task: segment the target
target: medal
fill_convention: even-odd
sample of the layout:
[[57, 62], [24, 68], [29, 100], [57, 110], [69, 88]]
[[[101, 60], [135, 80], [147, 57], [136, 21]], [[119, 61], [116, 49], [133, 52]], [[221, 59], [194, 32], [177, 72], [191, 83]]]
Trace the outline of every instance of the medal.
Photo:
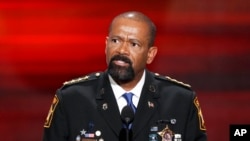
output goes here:
[[166, 127], [161, 131], [157, 133], [162, 137], [162, 141], [172, 141], [173, 135], [174, 135], [173, 131], [170, 130], [167, 124]]

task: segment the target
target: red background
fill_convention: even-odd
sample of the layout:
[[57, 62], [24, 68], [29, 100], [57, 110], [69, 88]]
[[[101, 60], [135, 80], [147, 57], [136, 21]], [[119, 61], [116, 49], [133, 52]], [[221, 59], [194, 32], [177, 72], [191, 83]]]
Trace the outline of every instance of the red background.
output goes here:
[[250, 11], [250, 5], [249, 0], [190, 0], [180, 1], [176, 0], [160, 1], [151, 1], [153, 0], [119, 2], [114, 0], [105, 1], [75, 0], [8, 0], [0, 2], [0, 130], [1, 140], [8, 141], [32, 141], [41, 140], [44, 122], [46, 117], [56, 89], [60, 87], [64, 81], [95, 71], [104, 71], [106, 67], [104, 50], [105, 46], [105, 39], [109, 24], [113, 17], [122, 12], [130, 10], [141, 11], [150, 17], [158, 27], [158, 32], [156, 44], [159, 48], [159, 52], [157, 58], [149, 67], [152, 71], [167, 75], [190, 84], [198, 94], [207, 128], [209, 141], [229, 141], [229, 124], [250, 124], [250, 118]]

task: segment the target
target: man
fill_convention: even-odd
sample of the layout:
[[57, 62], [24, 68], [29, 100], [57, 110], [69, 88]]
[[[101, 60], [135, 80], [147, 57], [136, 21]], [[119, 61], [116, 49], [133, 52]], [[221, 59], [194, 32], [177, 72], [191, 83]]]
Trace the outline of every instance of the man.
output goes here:
[[[181, 139], [184, 141], [206, 141], [206, 135], [204, 122], [198, 100], [195, 94], [188, 85], [170, 78], [155, 74], [146, 69], [146, 65], [152, 62], [157, 53], [157, 47], [154, 46], [154, 42], [156, 30], [155, 26], [151, 20], [140, 12], [126, 12], [115, 17], [110, 26], [109, 33], [106, 39], [106, 47], [105, 51], [108, 68], [105, 72], [99, 72], [65, 82], [63, 87], [58, 90], [54, 98], [47, 118], [44, 127], [44, 141], [89, 141], [93, 140], [102, 141], [114, 141], [123, 140], [144, 141], [149, 140], [154, 141], [159, 140], [166, 141], [174, 139]], [[129, 100], [125, 98], [124, 93], [132, 93], [132, 103], [128, 104]], [[127, 104], [134, 107], [132, 112], [123, 110]], [[127, 119], [129, 119], [129, 123], [126, 123]]]

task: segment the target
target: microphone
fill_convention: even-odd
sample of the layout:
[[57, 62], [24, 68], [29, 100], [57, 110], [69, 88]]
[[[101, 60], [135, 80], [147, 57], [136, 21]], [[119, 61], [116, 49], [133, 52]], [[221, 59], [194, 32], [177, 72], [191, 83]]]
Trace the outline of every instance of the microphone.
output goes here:
[[132, 141], [132, 130], [130, 130], [129, 126], [132, 122], [134, 119], [134, 113], [133, 109], [129, 106], [128, 105], [126, 106], [122, 109], [121, 116], [121, 118], [123, 122], [126, 126], [126, 128], [123, 128], [121, 131], [120, 141], [123, 141], [124, 140], [123, 135], [124, 137], [124, 132], [123, 132], [125, 129], [125, 135], [126, 135], [125, 137], [126, 141]]
[[134, 118], [134, 114], [133, 109], [129, 106], [128, 105], [124, 107], [121, 112], [121, 118], [124, 123], [125, 123], [127, 128], [128, 128], [130, 123], [132, 123], [132, 122]]

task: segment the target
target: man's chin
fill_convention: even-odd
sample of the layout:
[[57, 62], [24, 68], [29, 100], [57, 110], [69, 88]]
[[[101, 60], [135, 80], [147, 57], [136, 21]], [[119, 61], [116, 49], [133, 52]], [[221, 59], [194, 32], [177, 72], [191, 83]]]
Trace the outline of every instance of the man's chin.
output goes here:
[[120, 69], [118, 70], [112, 70], [109, 72], [113, 79], [117, 82], [122, 83], [126, 83], [131, 81], [132, 79], [133, 81], [134, 76], [133, 78], [133, 74], [129, 73], [126, 69]]
[[134, 72], [132, 68], [132, 66], [128, 65], [129, 66], [124, 66], [118, 65], [112, 61], [109, 67], [108, 66], [108, 71], [109, 73], [115, 81], [121, 83], [125, 83], [129, 82], [134, 79]]

